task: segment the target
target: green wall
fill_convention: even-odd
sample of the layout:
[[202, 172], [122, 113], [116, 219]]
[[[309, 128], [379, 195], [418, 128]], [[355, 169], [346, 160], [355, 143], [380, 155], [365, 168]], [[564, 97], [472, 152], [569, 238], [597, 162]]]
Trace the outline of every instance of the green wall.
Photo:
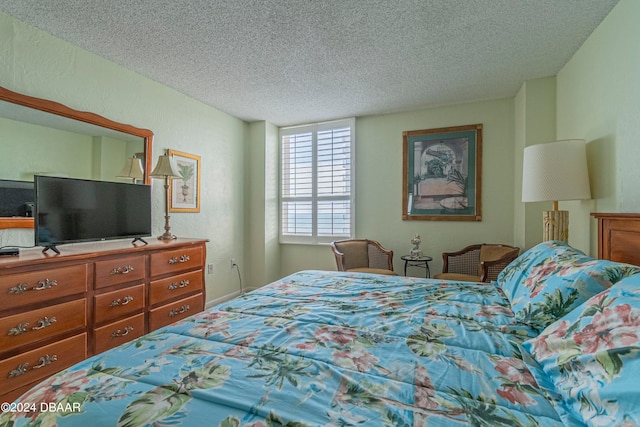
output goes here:
[[[400, 256], [408, 253], [412, 246], [410, 241], [414, 234], [421, 234], [423, 253], [433, 256], [432, 273], [440, 272], [442, 263], [440, 254], [444, 251], [456, 250], [474, 242], [499, 242], [512, 244], [514, 240], [514, 219], [513, 215], [514, 195], [514, 146], [513, 142], [514, 126], [514, 100], [511, 98], [393, 114], [356, 118], [356, 237], [375, 239], [394, 251], [394, 268], [401, 273], [403, 266]], [[472, 124], [483, 123], [482, 184], [482, 222], [403, 221], [401, 217], [402, 207], [402, 132], [406, 131]], [[329, 246], [283, 245], [281, 250], [282, 264], [282, 274], [288, 274], [299, 269], [313, 268], [335, 270], [335, 261]], [[424, 274], [420, 269], [408, 271], [411, 276]]]
[[[59, 102], [77, 110], [94, 112], [113, 120], [152, 130], [154, 134], [153, 151], [154, 165], [156, 158], [168, 148], [198, 155], [202, 157], [201, 213], [171, 213], [172, 232], [181, 237], [196, 237], [210, 239], [207, 249], [207, 263], [212, 264], [213, 273], [206, 275], [207, 297], [208, 301], [240, 290], [237, 272], [231, 270], [229, 260], [236, 257], [242, 271], [246, 268], [244, 256], [244, 173], [245, 139], [248, 125], [244, 122], [201, 103], [95, 55], [53, 37], [0, 12], [0, 85], [10, 90]], [[160, 181], [153, 180], [153, 235], [159, 235], [163, 232], [164, 218], [164, 190]], [[33, 244], [33, 232], [26, 230], [0, 230], [0, 245]], [[0, 146], [0, 159], [6, 154]]]
[[528, 249], [541, 241], [543, 233], [543, 223], [542, 219], [543, 211], [552, 209], [552, 202], [522, 203], [522, 177], [523, 153], [525, 147], [555, 140], [556, 118], [556, 80], [554, 76], [527, 81], [522, 86], [515, 97], [514, 170], [514, 232], [515, 236], [514, 244], [524, 250]]
[[2, 156], [0, 156], [0, 179], [32, 181], [35, 174], [44, 174], [85, 179], [94, 179], [119, 182], [130, 181], [117, 177], [126, 160], [136, 153], [144, 150], [142, 138], [137, 141], [126, 141], [106, 136], [93, 136], [0, 117], [0, 144]]
[[640, 27], [637, 22], [640, 15], [640, 0], [621, 0], [565, 66], [557, 75], [557, 135], [559, 139], [582, 138], [586, 140], [592, 200], [560, 203], [561, 208], [570, 210], [570, 243], [597, 256], [597, 232], [596, 221], [590, 217], [590, 212], [640, 212], [640, 192], [637, 187], [640, 180], [640, 139]]
[[260, 121], [249, 124], [248, 147], [245, 162], [245, 204], [247, 215], [245, 216], [246, 234], [247, 261], [251, 267], [247, 271], [247, 283], [249, 287], [258, 287], [280, 278], [280, 253], [278, 221], [279, 206], [278, 201], [279, 147], [277, 127], [264, 121]]
[[94, 178], [93, 157], [93, 142], [90, 136], [34, 125], [4, 118], [0, 118], [0, 145], [1, 149], [0, 164], [0, 179], [6, 179], [32, 181], [35, 174], [42, 173], [64, 175], [76, 178]]

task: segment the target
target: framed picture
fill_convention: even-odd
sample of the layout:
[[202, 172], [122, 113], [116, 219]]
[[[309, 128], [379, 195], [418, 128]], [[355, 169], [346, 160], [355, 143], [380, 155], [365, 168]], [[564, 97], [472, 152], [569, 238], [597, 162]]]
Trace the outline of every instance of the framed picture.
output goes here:
[[178, 171], [182, 178], [173, 178], [169, 187], [169, 199], [170, 203], [169, 212], [200, 212], [200, 156], [190, 154], [173, 150], [168, 150], [167, 154], [173, 158]]
[[482, 123], [462, 126], [422, 130], [408, 131], [403, 132], [403, 163], [402, 220], [411, 220], [481, 221], [481, 181]]

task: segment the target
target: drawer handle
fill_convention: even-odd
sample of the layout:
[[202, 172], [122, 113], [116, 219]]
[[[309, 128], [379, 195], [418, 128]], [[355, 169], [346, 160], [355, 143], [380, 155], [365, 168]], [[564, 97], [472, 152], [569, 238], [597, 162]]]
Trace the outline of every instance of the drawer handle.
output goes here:
[[188, 304], [180, 307], [180, 309], [172, 309], [169, 313], [168, 315], [169, 317], [173, 317], [177, 315], [182, 314], [186, 312], [190, 309], [190, 306]]
[[172, 265], [174, 264], [188, 262], [190, 259], [191, 258], [187, 255], [183, 255], [179, 258], [176, 256], [171, 257], [168, 261], [169, 264]]
[[134, 300], [134, 296], [127, 296], [122, 299], [119, 298], [114, 300], [110, 303], [109, 307], [123, 306]]
[[29, 364], [30, 363], [23, 363], [8, 373], [8, 378], [13, 378], [26, 374], [28, 370]]
[[[44, 328], [50, 326], [57, 321], [56, 317], [45, 317], [37, 321], [36, 327], [35, 325], [30, 330], [39, 330]], [[13, 328], [8, 331], [8, 335], [11, 336], [21, 335], [29, 330], [29, 323], [25, 322], [20, 324]]]
[[31, 368], [34, 369], [39, 369], [44, 367], [56, 361], [57, 361], [57, 354], [56, 356], [55, 354], [51, 356], [47, 355], [44, 356], [39, 359], [39, 363]]
[[38, 321], [36, 326], [32, 327], [32, 330], [39, 330], [52, 325], [52, 324], [57, 322], [57, 321], [56, 317], [44, 317]]
[[123, 330], [118, 329], [120, 330], [115, 331], [111, 334], [111, 338], [114, 338], [123, 337], [127, 335], [131, 332], [132, 332], [134, 328], [131, 326], [126, 326]]
[[172, 282], [168, 287], [169, 290], [174, 290], [179, 288], [183, 288], [187, 287], [190, 283], [189, 280], [182, 280], [179, 285], [177, 282]]
[[110, 272], [111, 275], [126, 274], [131, 273], [129, 272], [134, 271], [134, 267], [130, 265], [125, 266], [117, 267], [116, 267], [112, 269], [111, 274]]
[[49, 289], [58, 284], [56, 280], [51, 280], [47, 278], [38, 282], [38, 286], [35, 286], [29, 289], [29, 283], [25, 282], [21, 283], [16, 286], [10, 288], [9, 291], [10, 294], [21, 294], [29, 290], [33, 290], [37, 291]]
[[[47, 327], [52, 325], [52, 324], [57, 322], [56, 317], [45, 317], [39, 320], [38, 320], [36, 325], [31, 328], [31, 330], [39, 330]], [[21, 335], [29, 330], [29, 324], [27, 321], [26, 323], [22, 323], [13, 328], [9, 329], [8, 335], [12, 336]]]
[[10, 329], [8, 333], [9, 336], [13, 336], [20, 335], [28, 331], [29, 325], [29, 323], [21, 323], [15, 327]]
[[[29, 363], [23, 363], [18, 366], [7, 374], [8, 378], [14, 378], [23, 375], [27, 373], [29, 369]], [[38, 364], [33, 366], [31, 369], [39, 369], [44, 367], [58, 360], [56, 355], [49, 356], [48, 354], [38, 359]]]
[[28, 283], [21, 283], [16, 286], [10, 288], [9, 290], [9, 294], [20, 294], [25, 292], [29, 289], [28, 286], [29, 286]]
[[51, 280], [47, 278], [38, 282], [38, 286], [33, 288], [33, 290], [37, 290], [36, 291], [49, 289], [58, 284], [56, 280]]

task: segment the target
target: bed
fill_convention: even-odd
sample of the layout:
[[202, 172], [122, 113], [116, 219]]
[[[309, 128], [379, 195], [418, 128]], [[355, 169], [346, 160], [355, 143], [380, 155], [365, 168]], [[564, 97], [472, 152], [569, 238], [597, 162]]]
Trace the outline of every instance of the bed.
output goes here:
[[634, 384], [640, 372], [640, 268], [630, 264], [592, 258], [561, 242], [545, 242], [525, 252], [504, 270], [496, 283], [471, 283], [341, 272], [303, 271], [82, 362], [50, 378], [24, 394], [18, 401], [3, 406], [1, 426], [175, 426], [421, 426], [494, 425], [499, 426], [640, 425], [640, 388]]

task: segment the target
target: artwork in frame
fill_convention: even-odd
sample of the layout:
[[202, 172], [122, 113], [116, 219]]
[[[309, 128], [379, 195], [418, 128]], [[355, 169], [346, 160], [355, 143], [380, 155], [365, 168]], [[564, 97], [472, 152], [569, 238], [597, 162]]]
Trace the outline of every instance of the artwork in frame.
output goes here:
[[462, 126], [410, 131], [403, 132], [403, 178], [402, 201], [402, 220], [411, 220], [481, 221], [482, 123]]
[[200, 212], [200, 156], [190, 154], [173, 150], [168, 150], [168, 155], [172, 157], [179, 173], [182, 178], [175, 178], [171, 180], [171, 184], [169, 188], [170, 212]]

